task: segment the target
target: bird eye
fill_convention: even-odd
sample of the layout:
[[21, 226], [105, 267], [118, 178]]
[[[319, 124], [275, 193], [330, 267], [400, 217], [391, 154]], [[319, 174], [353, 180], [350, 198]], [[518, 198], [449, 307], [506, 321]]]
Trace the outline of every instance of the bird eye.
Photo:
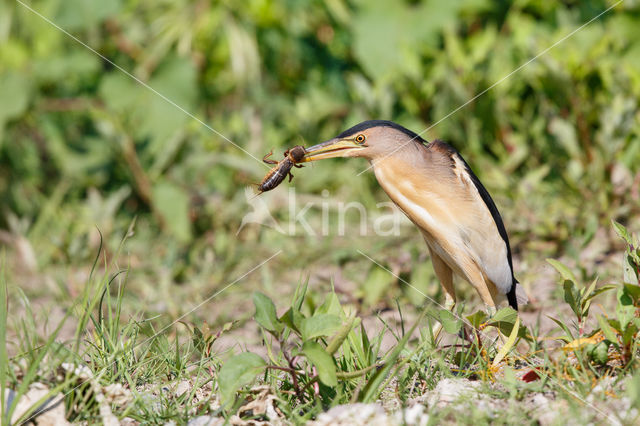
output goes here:
[[356, 136], [355, 141], [360, 144], [364, 143], [366, 139], [365, 135], [361, 134], [360, 134]]

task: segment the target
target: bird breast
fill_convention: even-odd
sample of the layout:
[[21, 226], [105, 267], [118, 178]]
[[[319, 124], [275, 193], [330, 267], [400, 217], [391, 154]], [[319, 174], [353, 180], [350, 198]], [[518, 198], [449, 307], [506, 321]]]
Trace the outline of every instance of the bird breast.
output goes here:
[[486, 279], [494, 283], [501, 293], [505, 294], [510, 290], [512, 283], [512, 273], [508, 262], [506, 244], [500, 235], [489, 210], [472, 182], [450, 169], [433, 169], [424, 174], [398, 160], [388, 159], [373, 166], [377, 180], [392, 200], [422, 232], [428, 243], [453, 271], [468, 281], [470, 276], [470, 268], [478, 267]]

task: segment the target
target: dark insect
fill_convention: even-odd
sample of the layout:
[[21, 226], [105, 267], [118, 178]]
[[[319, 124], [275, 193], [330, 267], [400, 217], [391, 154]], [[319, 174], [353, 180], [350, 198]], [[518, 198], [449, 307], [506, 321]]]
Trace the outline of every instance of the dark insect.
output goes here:
[[296, 164], [298, 162], [303, 158], [306, 151], [303, 146], [295, 146], [284, 153], [285, 158], [279, 162], [268, 159], [272, 155], [272, 151], [263, 157], [263, 161], [268, 164], [276, 164], [276, 166], [271, 169], [262, 181], [258, 188], [258, 192], [264, 192], [272, 190], [282, 183], [286, 176], [289, 175], [289, 182], [294, 178], [290, 170], [294, 167], [300, 168], [304, 166]]

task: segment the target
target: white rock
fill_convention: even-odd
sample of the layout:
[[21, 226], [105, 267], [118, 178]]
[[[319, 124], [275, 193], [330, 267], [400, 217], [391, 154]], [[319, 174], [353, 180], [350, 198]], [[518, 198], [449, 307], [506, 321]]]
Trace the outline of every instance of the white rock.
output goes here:
[[120, 406], [124, 406], [133, 400], [133, 397], [131, 391], [123, 386], [119, 383], [113, 383], [104, 387], [104, 393], [107, 403], [114, 404]]
[[396, 423], [409, 426], [426, 426], [429, 420], [429, 416], [426, 412], [426, 407], [420, 404], [415, 404], [414, 406], [408, 407], [403, 410], [394, 413], [394, 419]]
[[319, 415], [316, 421], [308, 423], [311, 425], [318, 426], [350, 425], [355, 426], [383, 426], [400, 424], [388, 416], [381, 405], [377, 404], [370, 404], [358, 403], [356, 404], [349, 404], [337, 406], [332, 408], [328, 411]]
[[175, 388], [174, 393], [176, 397], [179, 397], [188, 392], [191, 391], [192, 385], [190, 381], [188, 380], [184, 380], [180, 382], [175, 386]]
[[208, 416], [200, 416], [189, 420], [186, 426], [220, 426], [225, 424], [225, 418], [219, 418]]
[[[58, 394], [50, 397], [44, 403], [40, 403], [37, 410], [38, 414], [31, 414], [29, 419], [39, 426], [71, 425], [66, 419], [64, 402], [64, 398], [62, 394]], [[18, 419], [24, 414], [31, 410], [40, 400], [48, 395], [50, 391], [47, 386], [41, 383], [33, 383], [27, 392], [18, 401], [11, 420], [12, 423], [17, 423]], [[5, 403], [16, 396], [15, 392], [9, 389], [5, 391], [6, 398], [2, 398], [2, 402]]]
[[90, 380], [94, 378], [92, 371], [86, 366], [82, 365], [78, 365], [71, 363], [62, 363], [61, 366], [65, 371], [72, 372], [76, 376], [84, 380]]
[[466, 379], [454, 379], [448, 378], [440, 381], [434, 390], [430, 392], [426, 400], [429, 406], [445, 406], [455, 402], [461, 398], [474, 396], [481, 383], [475, 381], [471, 381]]

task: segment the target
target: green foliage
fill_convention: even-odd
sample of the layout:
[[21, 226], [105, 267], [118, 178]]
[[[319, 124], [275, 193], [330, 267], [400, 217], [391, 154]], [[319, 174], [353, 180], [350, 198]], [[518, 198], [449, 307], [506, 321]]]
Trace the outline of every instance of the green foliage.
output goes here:
[[[636, 284], [629, 284], [624, 281], [620, 284], [603, 286], [596, 289], [596, 280], [588, 287], [579, 288], [575, 281], [575, 276], [567, 267], [559, 262], [547, 259], [560, 273], [564, 279], [563, 285], [565, 302], [570, 306], [577, 319], [578, 333], [576, 338], [568, 326], [558, 319], [552, 318], [566, 334], [560, 338], [569, 344], [566, 348], [584, 350], [589, 359], [599, 365], [604, 366], [611, 360], [609, 350], [611, 345], [620, 357], [624, 366], [632, 362], [637, 346], [636, 338], [640, 329], [640, 287]], [[583, 338], [585, 334], [584, 323], [589, 318], [589, 310], [592, 300], [597, 296], [611, 289], [617, 289], [615, 310], [613, 314], [596, 315], [598, 326]], [[614, 222], [614, 227], [626, 242], [628, 246], [625, 253], [625, 263], [632, 259], [629, 253], [634, 250], [628, 230], [623, 226]], [[600, 334], [604, 340], [593, 342]], [[588, 344], [581, 344], [582, 340]]]
[[640, 300], [638, 297], [638, 286], [634, 285], [622, 284], [619, 288], [617, 294], [617, 303], [615, 311], [615, 317], [606, 318], [598, 315], [598, 321], [606, 340], [609, 344], [613, 344], [621, 355], [625, 364], [631, 361], [634, 348], [637, 344], [636, 339], [640, 326], [640, 318], [637, 316], [640, 311]]
[[264, 370], [266, 364], [264, 360], [257, 355], [249, 352], [245, 352], [234, 357], [223, 365], [218, 376], [221, 396], [223, 402], [227, 402], [231, 400], [238, 388], [254, 380], [257, 374]]
[[577, 284], [577, 280], [574, 274], [564, 265], [560, 262], [553, 259], [547, 259], [548, 262], [557, 269], [564, 279], [563, 285], [564, 295], [564, 300], [572, 310], [576, 317], [579, 324], [588, 316], [593, 298], [602, 293], [616, 288], [612, 285], [607, 285], [597, 288], [597, 279], [592, 282], [589, 286], [582, 287]]
[[[11, 424], [7, 419], [13, 419], [20, 423], [26, 422], [50, 398], [63, 394], [67, 418], [72, 421], [102, 421], [105, 408], [113, 410], [119, 418], [130, 417], [142, 422], [159, 423], [167, 416], [178, 419], [185, 415], [182, 406], [190, 407], [188, 395], [181, 399], [155, 397], [144, 389], [164, 392], [177, 381], [193, 381], [194, 388], [204, 387], [211, 379], [211, 369], [219, 370], [217, 358], [207, 349], [221, 334], [230, 331], [231, 325], [227, 324], [216, 333], [210, 333], [206, 325], [199, 328], [183, 321], [189, 331], [186, 336], [177, 330], [169, 331], [175, 323], [160, 324], [161, 328], [155, 329], [152, 321], [137, 314], [126, 320], [121, 317], [125, 286], [128, 275], [112, 264], [105, 262], [103, 274], [99, 272], [99, 259], [104, 253], [100, 252], [81, 294], [72, 300], [63, 317], [51, 322], [51, 329], [46, 338], [38, 338], [37, 331], [39, 316], [35, 313], [27, 296], [18, 288], [7, 283], [4, 278], [4, 264], [0, 272], [0, 344], [0, 357], [3, 361], [0, 365], [1, 388], [15, 390], [13, 402], [2, 407], [2, 424]], [[13, 344], [18, 346], [16, 355], [8, 356], [7, 349], [11, 347], [4, 334], [8, 311], [14, 310], [17, 301], [24, 306], [27, 314], [23, 318], [15, 317], [9, 320], [22, 326], [11, 328], [22, 336]], [[49, 390], [18, 417], [15, 413], [18, 402], [36, 382]], [[137, 391], [130, 401], [124, 403], [105, 400], [109, 385], [115, 384]], [[66, 341], [61, 338], [62, 328], [71, 326], [72, 337]], [[221, 378], [220, 385], [221, 392], [227, 389]], [[220, 378], [230, 373], [219, 371]], [[200, 402], [207, 403], [212, 395]], [[251, 371], [249, 364], [245, 366], [246, 371]], [[239, 359], [249, 358], [241, 355]]]
[[[259, 356], [247, 352], [241, 361], [235, 356], [222, 366], [229, 384], [221, 391], [226, 401], [243, 385], [247, 383], [249, 378], [255, 378], [258, 372], [254, 369], [249, 373], [242, 366], [246, 363], [244, 358], [256, 363], [258, 358], [267, 368], [284, 370], [292, 375], [295, 392], [300, 397], [302, 392], [297, 375], [300, 367], [295, 360], [299, 357], [306, 359], [308, 368], [313, 368], [313, 372], [308, 372], [308, 378], [301, 377], [302, 383], [309, 380], [318, 380], [326, 386], [337, 386], [336, 367], [333, 355], [342, 344], [355, 324], [353, 318], [347, 318], [333, 292], [327, 299], [311, 316], [306, 316], [299, 310], [306, 294], [307, 285], [301, 285], [298, 289], [287, 312], [278, 320], [275, 305], [267, 296], [258, 292], [254, 293], [253, 298], [256, 310], [254, 318], [261, 327], [274, 335], [280, 344], [284, 365], [267, 365]], [[291, 335], [296, 336], [293, 350], [289, 353], [289, 339]], [[331, 343], [329, 348], [323, 338], [327, 337]], [[326, 313], [328, 310], [335, 313]]]
[[634, 240], [626, 228], [622, 225], [614, 221], [613, 224], [617, 234], [626, 242], [626, 251], [623, 263], [623, 275], [624, 283], [631, 284], [629, 287], [629, 292], [633, 292], [635, 300], [640, 297], [638, 288], [640, 288], [640, 244], [637, 239]]
[[[425, 330], [416, 338], [415, 329], [424, 327], [425, 310], [411, 320], [412, 327], [398, 334], [386, 324], [377, 333], [368, 332], [351, 306], [341, 303], [335, 292], [330, 292], [320, 302], [304, 280], [296, 289], [283, 315], [278, 318], [276, 306], [264, 293], [254, 292], [255, 322], [260, 326], [267, 357], [250, 352], [226, 355], [226, 360], [221, 366], [213, 345], [220, 335], [232, 329], [233, 323], [226, 323], [213, 333], [206, 323], [197, 326], [185, 321], [187, 335], [169, 330], [173, 324], [157, 329], [152, 320], [122, 319], [124, 289], [129, 276], [110, 265], [102, 275], [91, 273], [91, 277], [65, 317], [46, 340], [30, 340], [31, 326], [24, 326], [20, 355], [10, 358], [2, 351], [0, 355], [12, 368], [2, 367], [0, 374], [19, 395], [24, 394], [32, 382], [39, 381], [51, 385], [49, 396], [63, 391], [70, 419], [80, 421], [95, 418], [101, 411], [97, 394], [109, 384], [120, 383], [139, 389], [171, 388], [178, 381], [192, 382], [193, 389], [179, 397], [158, 398], [149, 403], [149, 394], [143, 390], [124, 406], [112, 402], [112, 408], [118, 416], [157, 423], [168, 418], [187, 420], [197, 413], [212, 413], [193, 393], [212, 381], [210, 400], [219, 394], [222, 405], [215, 413], [231, 416], [236, 413], [243, 418], [251, 417], [239, 407], [256, 397], [255, 390], [242, 390], [259, 380], [276, 396], [274, 403], [285, 415], [300, 421], [316, 416], [326, 408], [351, 401], [375, 402], [390, 390], [404, 400], [424, 394], [416, 387], [419, 382], [429, 390], [442, 378], [456, 376], [482, 378], [488, 384], [497, 380], [510, 396], [519, 398], [530, 392], [554, 391], [560, 398], [570, 380], [576, 387], [566, 397], [572, 400], [577, 393], [584, 398], [592, 389], [575, 385], [614, 374], [636, 373], [639, 295], [636, 285], [617, 284], [615, 316], [596, 315], [596, 328], [573, 333], [561, 320], [555, 320], [568, 334], [562, 338], [567, 344], [559, 354], [570, 352], [575, 358], [570, 362], [553, 350], [543, 346], [544, 360], [540, 362], [540, 348], [528, 350], [517, 343], [531, 344], [533, 331], [520, 325], [520, 317], [509, 307], [501, 309], [491, 316], [478, 312], [467, 317], [476, 327], [470, 340], [457, 337], [463, 320], [452, 313], [438, 314], [454, 342], [436, 348]], [[586, 327], [591, 312], [580, 303], [589, 296], [602, 298], [605, 293], [582, 288], [569, 299], [583, 316], [579, 328]], [[55, 342], [63, 324], [73, 317], [77, 324], [76, 337], [68, 348]], [[523, 365], [529, 368], [530, 383], [516, 377], [511, 369]], [[490, 344], [492, 327], [509, 337], [504, 344]], [[4, 295], [3, 306], [11, 305], [6, 282], [0, 273], [0, 290]], [[389, 350], [381, 350], [382, 339], [388, 332], [397, 338]], [[631, 402], [635, 404], [635, 384], [631, 378], [626, 383]], [[560, 265], [559, 270], [568, 278], [576, 276], [569, 268]], [[88, 371], [88, 378], [81, 380], [73, 369]], [[0, 307], [0, 325], [7, 322], [6, 310]], [[44, 400], [36, 403], [21, 419], [26, 419]], [[439, 418], [448, 412], [435, 408], [431, 414]], [[64, 377], [50, 375], [48, 371], [65, 371]], [[31, 313], [28, 298], [21, 300]]]
[[342, 323], [341, 319], [338, 315], [324, 314], [318, 314], [311, 317], [303, 319], [300, 324], [300, 333], [303, 340], [313, 339], [319, 337], [326, 337], [330, 336], [338, 330]]
[[[219, 412], [232, 416], [237, 392], [256, 380], [267, 383], [287, 416], [302, 423], [330, 406], [351, 401], [375, 401], [391, 388], [403, 403], [430, 390], [444, 377], [458, 376], [498, 381], [505, 402], [516, 401], [509, 423], [531, 422], [534, 417], [520, 405], [530, 391], [552, 392], [570, 405], [591, 396], [593, 382], [608, 375], [633, 375], [622, 380], [633, 405], [640, 408], [637, 356], [640, 245], [630, 230], [637, 231], [640, 150], [639, 101], [640, 35], [637, 5], [627, 0], [510, 76], [511, 72], [607, 8], [612, 2], [539, 2], [331, 0], [216, 2], [127, 0], [38, 0], [28, 4], [117, 65], [108, 63], [16, 2], [0, 2], [0, 244], [8, 249], [0, 280], [0, 386], [24, 394], [33, 381], [45, 382], [53, 394], [62, 390], [70, 421], [99, 422], [100, 405], [88, 382], [69, 373], [58, 374], [63, 362], [88, 367], [100, 388], [117, 383], [137, 392], [128, 406], [111, 405], [115, 414], [146, 423], [186, 422], [196, 414], [211, 414], [212, 395], [196, 404], [188, 394], [163, 396], [175, 381], [192, 380], [194, 389], [217, 388], [227, 404]], [[551, 262], [561, 275], [560, 300], [537, 301], [554, 305], [567, 357], [545, 345], [546, 338], [523, 326], [513, 334], [516, 317], [507, 307], [489, 318], [481, 311], [467, 317], [476, 328], [508, 336], [517, 349], [504, 355], [505, 377], [494, 374], [497, 346], [460, 339], [462, 320], [449, 312], [436, 313], [453, 343], [435, 349], [424, 324], [418, 324], [414, 310], [427, 296], [441, 300], [422, 239], [403, 223], [400, 235], [352, 238], [281, 234], [266, 227], [250, 226], [238, 231], [248, 207], [243, 189], [260, 180], [266, 169], [259, 159], [272, 148], [277, 153], [295, 144], [311, 145], [367, 118], [392, 119], [418, 132], [433, 126], [423, 137], [447, 140], [459, 149], [490, 191], [506, 221], [522, 283], [533, 290], [541, 278], [534, 260], [552, 256], [576, 267]], [[366, 165], [356, 160], [322, 164], [299, 171], [294, 182], [301, 204], [328, 189], [328, 201], [361, 201], [371, 216], [385, 197], [371, 173], [355, 177]], [[216, 350], [217, 337], [251, 318], [244, 308], [247, 293], [259, 288], [253, 299], [267, 356], [245, 353], [227, 358]], [[339, 295], [302, 284], [280, 317], [268, 294], [287, 294], [296, 274], [317, 268], [340, 268]], [[215, 294], [279, 249], [280, 259], [225, 293], [226, 300], [186, 321], [183, 315], [207, 294]], [[420, 329], [420, 337], [385, 321], [375, 333], [363, 320], [374, 312], [400, 306]], [[583, 260], [582, 252], [615, 253], [624, 240], [623, 279], [608, 280], [599, 258]], [[459, 421], [486, 423], [496, 419], [473, 411], [432, 409], [432, 423]], [[418, 289], [401, 287], [391, 275], [353, 253], [365, 246]], [[516, 360], [533, 364], [542, 379], [527, 384], [509, 374]], [[285, 190], [263, 195], [276, 219], [284, 224], [290, 211], [277, 199]], [[307, 212], [310, 228], [320, 232], [323, 212], [316, 205]], [[131, 238], [122, 254], [119, 233], [126, 229]], [[86, 278], [102, 243], [104, 257]], [[593, 316], [593, 300], [603, 303], [604, 312]], [[184, 326], [165, 328], [172, 319], [182, 319]], [[346, 233], [360, 224], [347, 217]], [[564, 307], [576, 321], [560, 320]], [[622, 241], [607, 231], [611, 220]], [[574, 413], [592, 412], [578, 405]]]
[[306, 341], [303, 345], [302, 352], [314, 366], [317, 369], [319, 380], [327, 386], [337, 386], [336, 368], [332, 357], [325, 348], [322, 347], [319, 343], [312, 341]]
[[462, 328], [463, 324], [459, 317], [451, 312], [447, 310], [440, 310], [438, 313], [439, 319], [445, 331], [452, 334], [456, 334]]
[[9, 365], [9, 360], [6, 342], [7, 338], [6, 334], [7, 328], [7, 323], [8, 291], [5, 273], [6, 275], [5, 264], [6, 260], [4, 250], [0, 262], [0, 395], [2, 398], [0, 409], [0, 423], [5, 424], [9, 418], [5, 413], [7, 407], [4, 402], [4, 398], [7, 380], [7, 368]]
[[283, 330], [284, 326], [278, 319], [276, 315], [276, 308], [272, 301], [265, 295], [256, 291], [253, 295], [253, 300], [256, 310], [254, 318], [263, 328], [278, 335]]
[[[491, 326], [497, 328], [504, 336], [510, 336], [513, 332], [513, 327], [517, 324], [518, 313], [511, 307], [508, 306], [497, 311], [486, 323], [487, 326]], [[517, 337], [528, 337], [527, 329], [523, 326], [518, 326]]]
[[[239, 188], [258, 181], [265, 170], [254, 160], [184, 112], [189, 112], [258, 158], [271, 149], [289, 147], [301, 137], [311, 144], [365, 118], [391, 118], [417, 131], [438, 123], [425, 137], [448, 140], [459, 148], [503, 206], [509, 199], [512, 235], [528, 234], [559, 241], [576, 230], [587, 242], [597, 227], [609, 219], [626, 220], [639, 212], [633, 198], [633, 178], [640, 163], [640, 129], [636, 122], [640, 84], [636, 73], [640, 48], [634, 5], [618, 6], [507, 79], [502, 78], [607, 7], [607, 2], [542, 3], [534, 0], [494, 4], [484, 1], [306, 1], [243, 4], [232, 2], [195, 3], [182, 0], [157, 6], [153, 1], [42, 1], [32, 7], [152, 88], [144, 87], [17, 3], [2, 5], [4, 39], [0, 47], [0, 193], [5, 209], [31, 223], [46, 219], [57, 235], [71, 233], [78, 224], [69, 219], [38, 217], [61, 184], [69, 185], [57, 207], [63, 211], [78, 211], [94, 189], [106, 199], [124, 188], [129, 191], [114, 214], [126, 224], [135, 214], [182, 247], [189, 244], [209, 226], [222, 233], [239, 225], [238, 212], [247, 207], [236, 195]], [[365, 175], [343, 188], [362, 163], [351, 162], [333, 166], [320, 166], [295, 183], [302, 191], [341, 190], [345, 199], [365, 199], [369, 208], [375, 205], [373, 176]], [[454, 115], [448, 114], [498, 81], [502, 82]], [[80, 218], [86, 235], [96, 222], [88, 218]], [[374, 304], [380, 288], [364, 293]], [[589, 209], [577, 208], [584, 199], [593, 200]], [[251, 243], [260, 237], [254, 233], [243, 236]], [[8, 219], [2, 214], [0, 226], [8, 227]], [[202, 208], [201, 200], [219, 200]], [[89, 258], [92, 247], [82, 247]], [[540, 212], [533, 217], [520, 212]]]
[[[377, 346], [372, 345], [363, 326], [354, 313], [346, 314], [335, 293], [329, 293], [324, 302], [306, 316], [300, 309], [308, 288], [304, 284], [299, 286], [286, 313], [278, 319], [273, 302], [264, 294], [256, 292], [253, 297], [256, 310], [254, 318], [259, 325], [274, 336], [279, 344], [277, 354], [268, 342], [269, 364], [255, 354], [248, 352], [232, 357], [223, 365], [220, 378], [225, 384], [221, 392], [224, 401], [228, 402], [234, 393], [259, 375], [264, 367], [269, 371], [282, 372], [290, 377], [290, 381], [280, 376], [275, 376], [280, 380], [286, 380], [284, 387], [292, 390], [300, 404], [318, 398], [326, 403], [337, 394], [351, 394], [356, 390], [355, 379], [365, 380], [362, 389], [357, 394], [358, 400], [368, 402], [376, 399], [382, 390], [392, 371], [398, 368], [397, 360], [406, 347], [412, 333], [420, 322], [421, 316], [409, 331], [401, 337], [392, 351], [379, 359]], [[317, 382], [323, 385], [318, 387]]]

